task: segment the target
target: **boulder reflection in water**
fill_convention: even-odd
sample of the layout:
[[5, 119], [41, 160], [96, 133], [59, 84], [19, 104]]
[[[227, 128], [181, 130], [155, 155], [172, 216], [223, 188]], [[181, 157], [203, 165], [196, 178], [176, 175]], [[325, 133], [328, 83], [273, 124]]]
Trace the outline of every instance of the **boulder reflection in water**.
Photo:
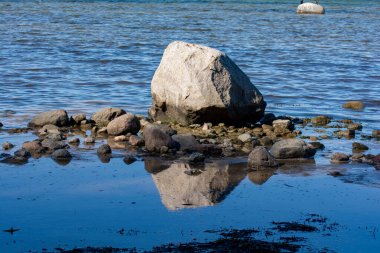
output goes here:
[[[212, 162], [214, 163], [207, 163], [203, 166], [192, 167], [188, 163], [178, 162], [172, 163], [168, 168], [158, 160], [145, 160], [146, 170], [151, 173], [155, 184], [160, 194], [163, 203], [168, 210], [175, 210], [183, 208], [193, 207], [212, 206], [222, 201], [246, 176], [246, 163], [231, 164]], [[189, 171], [195, 171], [198, 173], [189, 173]]]

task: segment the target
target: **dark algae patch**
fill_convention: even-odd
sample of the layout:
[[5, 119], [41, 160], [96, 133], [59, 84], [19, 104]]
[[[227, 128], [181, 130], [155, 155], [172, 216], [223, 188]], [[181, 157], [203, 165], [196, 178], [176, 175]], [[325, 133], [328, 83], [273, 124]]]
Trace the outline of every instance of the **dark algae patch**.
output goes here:
[[[195, 238], [192, 242], [178, 243], [169, 243], [154, 247], [150, 250], [139, 250], [135, 248], [97, 248], [89, 247], [70, 250], [62, 250], [59, 252], [76, 253], [94, 253], [139, 252], [149, 252], [153, 253], [172, 252], [250, 252], [299, 252], [302, 248], [312, 252], [317, 251], [308, 246], [307, 238], [294, 233], [313, 233], [329, 231], [336, 231], [338, 223], [327, 223], [327, 218], [317, 214], [309, 214], [307, 218], [299, 222], [271, 222], [274, 227], [268, 228], [229, 229], [206, 230], [205, 233], [218, 235], [218, 239], [200, 242]], [[331, 252], [326, 247], [321, 252]], [[292, 233], [291, 235], [287, 235], [287, 233]]]

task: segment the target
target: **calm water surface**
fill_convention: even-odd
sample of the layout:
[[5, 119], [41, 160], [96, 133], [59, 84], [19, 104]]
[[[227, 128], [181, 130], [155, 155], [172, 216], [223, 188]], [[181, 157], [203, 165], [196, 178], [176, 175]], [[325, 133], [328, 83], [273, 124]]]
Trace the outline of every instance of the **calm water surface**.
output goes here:
[[[294, 15], [298, 1], [122, 1], [13, 1], [0, 3], [0, 119], [9, 125], [25, 125], [25, 121], [36, 113], [49, 109], [65, 108], [70, 112], [84, 112], [89, 114], [102, 107], [111, 106], [121, 107], [136, 113], [145, 113], [150, 105], [150, 82], [166, 45], [174, 40], [183, 40], [215, 47], [226, 52], [247, 74], [264, 95], [268, 103], [268, 111], [295, 116], [309, 116], [319, 114], [354, 118], [373, 123], [379, 122], [380, 90], [380, 35], [379, 31], [380, 9], [377, 1], [322, 1], [328, 12], [324, 16]], [[342, 102], [352, 99], [362, 100], [367, 106], [364, 112], [354, 113], [341, 109]]]

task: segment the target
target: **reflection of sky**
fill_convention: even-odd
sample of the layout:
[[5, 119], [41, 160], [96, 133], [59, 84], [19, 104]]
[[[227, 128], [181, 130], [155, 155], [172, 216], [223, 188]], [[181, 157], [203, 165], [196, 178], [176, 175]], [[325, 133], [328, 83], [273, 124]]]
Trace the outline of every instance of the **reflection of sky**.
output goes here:
[[[202, 231], [229, 227], [238, 228], [246, 228], [270, 226], [270, 222], [299, 220], [307, 214], [314, 213], [327, 217], [330, 222], [337, 222], [343, 226], [330, 237], [322, 237], [318, 233], [309, 236], [309, 240], [315, 247], [319, 247], [323, 239], [323, 246], [340, 250], [346, 248], [354, 251], [360, 247], [365, 251], [374, 250], [378, 244], [364, 227], [379, 226], [378, 212], [380, 208], [379, 189], [353, 184], [344, 183], [340, 180], [327, 175], [330, 168], [325, 166], [318, 169], [311, 163], [311, 169], [306, 168], [303, 172], [293, 168], [280, 170], [261, 185], [252, 182], [252, 175], [245, 178], [227, 195], [223, 201], [214, 206], [171, 211], [165, 208], [156, 184], [151, 175], [144, 168], [143, 162], [136, 162], [131, 165], [126, 165], [121, 158], [113, 158], [109, 164], [101, 164], [93, 151], [80, 153], [81, 161], [77, 156], [66, 166], [61, 166], [48, 159], [32, 160], [26, 165], [18, 167], [0, 164], [0, 229], [6, 229], [12, 226], [21, 229], [12, 236], [5, 233], [0, 237], [0, 247], [8, 252], [17, 250], [24, 251], [31, 249], [84, 246], [147, 247], [167, 242], [188, 241], [195, 237], [199, 239], [213, 236]], [[363, 167], [360, 171], [366, 170], [379, 179], [379, 173], [368, 167]], [[123, 236], [116, 232], [122, 228], [128, 231]], [[341, 169], [348, 168], [342, 164]]]

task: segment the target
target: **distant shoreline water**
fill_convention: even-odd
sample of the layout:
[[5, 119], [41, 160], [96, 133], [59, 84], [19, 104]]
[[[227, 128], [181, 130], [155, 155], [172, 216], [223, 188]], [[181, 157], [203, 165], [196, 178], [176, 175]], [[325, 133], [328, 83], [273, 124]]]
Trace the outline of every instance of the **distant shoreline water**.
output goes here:
[[[347, 1], [339, 4], [333, 1], [322, 1], [327, 11], [325, 16], [295, 15], [295, 9], [299, 2], [271, 1], [204, 1], [200, 2], [146, 1], [56, 1], [24, 2], [0, 2], [0, 81], [0, 121], [10, 126], [25, 126], [27, 121], [37, 113], [52, 109], [64, 109], [71, 113], [82, 112], [90, 114], [103, 107], [120, 107], [132, 112], [145, 114], [151, 103], [150, 92], [150, 81], [167, 44], [174, 40], [183, 40], [215, 47], [227, 53], [250, 78], [252, 82], [263, 94], [268, 104], [267, 111], [280, 115], [309, 117], [321, 114], [341, 118], [350, 118], [372, 125], [380, 121], [379, 111], [380, 103], [380, 35], [377, 31], [380, 15], [375, 4], [361, 1]], [[346, 100], [362, 100], [366, 105], [365, 111], [355, 112], [346, 110], [341, 107]]]

